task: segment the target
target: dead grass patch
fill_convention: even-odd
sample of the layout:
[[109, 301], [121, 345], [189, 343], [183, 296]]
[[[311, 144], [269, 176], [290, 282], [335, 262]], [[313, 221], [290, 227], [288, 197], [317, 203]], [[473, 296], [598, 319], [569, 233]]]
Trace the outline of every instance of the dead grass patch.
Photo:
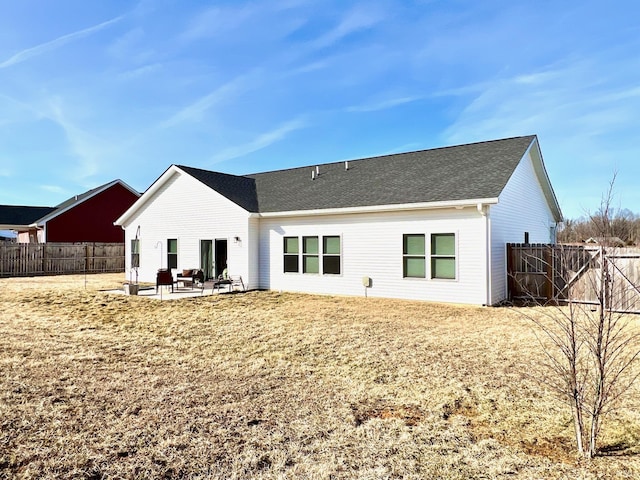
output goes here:
[[620, 408], [603, 437], [607, 445], [619, 447], [616, 455], [603, 456], [588, 465], [576, 464], [571, 455], [571, 418], [529, 375], [540, 354], [529, 326], [513, 311], [389, 300], [255, 292], [162, 302], [141, 298], [110, 295], [100, 291], [121, 284], [122, 276], [102, 275], [85, 279], [79, 276], [0, 280], [0, 478], [514, 478], [638, 478], [640, 462], [636, 454], [640, 428], [637, 416], [637, 395]]
[[356, 427], [368, 421], [374, 419], [388, 420], [389, 419], [399, 419], [407, 426], [416, 426], [426, 417], [419, 407], [415, 406], [392, 405], [380, 403], [376, 405], [360, 405], [352, 407]]

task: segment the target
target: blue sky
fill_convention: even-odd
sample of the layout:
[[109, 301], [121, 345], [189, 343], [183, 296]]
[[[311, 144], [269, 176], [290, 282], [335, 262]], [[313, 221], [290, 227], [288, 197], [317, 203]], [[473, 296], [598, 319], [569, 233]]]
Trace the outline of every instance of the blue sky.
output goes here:
[[172, 163], [240, 174], [537, 133], [547, 168], [565, 216], [573, 219], [596, 209], [612, 175], [617, 170], [615, 205], [640, 214], [640, 4], [633, 1], [384, 1], [214, 1], [160, 0], [89, 2], [82, 0], [0, 0], [0, 204], [51, 205], [118, 177], [142, 192]]

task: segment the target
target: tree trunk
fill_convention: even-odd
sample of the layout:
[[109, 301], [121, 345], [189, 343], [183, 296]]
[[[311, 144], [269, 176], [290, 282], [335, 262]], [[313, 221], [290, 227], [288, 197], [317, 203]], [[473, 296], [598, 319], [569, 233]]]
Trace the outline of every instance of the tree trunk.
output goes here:
[[579, 398], [579, 393], [574, 389], [574, 395], [572, 399], [572, 407], [574, 419], [574, 423], [576, 442], [578, 453], [583, 457], [585, 453], [583, 440], [585, 436], [584, 425], [582, 414], [582, 409]]

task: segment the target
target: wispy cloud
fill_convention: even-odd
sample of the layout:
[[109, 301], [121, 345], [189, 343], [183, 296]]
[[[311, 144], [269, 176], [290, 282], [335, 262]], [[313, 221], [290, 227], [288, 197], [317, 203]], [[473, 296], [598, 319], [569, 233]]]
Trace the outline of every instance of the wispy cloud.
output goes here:
[[21, 51], [15, 54], [8, 59], [0, 63], [0, 69], [9, 67], [16, 64], [21, 63], [29, 59], [43, 54], [56, 49], [66, 44], [92, 34], [122, 20], [125, 17], [121, 15], [109, 20], [85, 29], [61, 36], [55, 39]]
[[326, 59], [321, 60], [313, 62], [303, 65], [288, 72], [288, 75], [296, 75], [309, 73], [314, 72], [328, 68], [330, 62]]
[[84, 182], [89, 178], [99, 173], [100, 161], [104, 153], [108, 148], [106, 142], [94, 135], [76, 126], [75, 123], [68, 119], [63, 107], [61, 98], [53, 98], [49, 100], [47, 117], [58, 125], [63, 131], [73, 154], [78, 158], [78, 168], [73, 174], [73, 179], [77, 182]]
[[154, 63], [158, 58], [163, 56], [156, 51], [157, 47], [151, 42], [152, 34], [150, 34], [141, 26], [137, 26], [116, 38], [107, 46], [106, 51], [116, 62], [121, 62], [127, 65], [138, 65]]
[[552, 136], [561, 131], [584, 135], [597, 135], [606, 132], [613, 133], [617, 127], [622, 127], [629, 118], [635, 115], [634, 110], [640, 102], [640, 91], [632, 80], [618, 79], [603, 84], [597, 79], [601, 76], [591, 62], [580, 62], [558, 67], [555, 71], [546, 70], [485, 83], [483, 88], [461, 112], [457, 119], [444, 133], [448, 141], [457, 142], [491, 138], [499, 136], [546, 132]]
[[68, 193], [67, 190], [59, 186], [53, 185], [41, 185], [38, 187], [42, 190], [53, 193], [62, 195]]
[[344, 38], [356, 32], [371, 28], [382, 21], [385, 17], [382, 11], [378, 10], [367, 4], [358, 6], [347, 12], [338, 24], [332, 29], [313, 41], [312, 46], [316, 48], [324, 48], [332, 45]]
[[248, 74], [237, 77], [197, 100], [181, 110], [166, 120], [160, 123], [160, 128], [169, 128], [187, 122], [196, 122], [201, 120], [206, 112], [214, 106], [224, 101], [231, 101], [237, 94], [245, 89], [249, 83], [252, 74]]
[[283, 140], [292, 132], [304, 128], [308, 126], [308, 122], [301, 118], [297, 118], [283, 124], [275, 129], [259, 135], [254, 139], [247, 143], [231, 147], [224, 149], [212, 157], [210, 163], [213, 164], [240, 157], [265, 148], [276, 142]]
[[348, 107], [345, 111], [352, 112], [371, 112], [389, 109], [401, 105], [418, 101], [425, 97], [420, 96], [406, 96], [402, 97], [392, 98], [386, 100]]
[[148, 75], [157, 72], [163, 68], [163, 63], [154, 63], [152, 64], [144, 65], [140, 67], [122, 72], [118, 74], [117, 79], [126, 81], [134, 79]]
[[470, 97], [470, 101], [454, 121], [443, 133], [446, 144], [453, 144], [536, 133], [540, 137], [543, 151], [555, 152], [546, 165], [557, 187], [556, 192], [565, 214], [571, 217], [597, 203], [597, 196], [588, 196], [590, 191], [599, 193], [605, 185], [604, 181], [620, 161], [627, 165], [619, 185], [640, 173], [636, 163], [628, 161], [636, 147], [632, 140], [638, 112], [640, 108], [640, 90], [637, 86], [638, 77], [617, 74], [625, 67], [614, 60], [596, 62], [591, 59], [556, 66], [552, 69], [533, 70], [527, 74], [497, 80], [474, 95], [467, 91], [461, 98]]
[[78, 168], [70, 174], [73, 180], [80, 183], [85, 182], [91, 177], [99, 173], [102, 161], [106, 152], [112, 151], [111, 144], [79, 127], [76, 122], [70, 120], [64, 107], [65, 103], [61, 96], [50, 97], [40, 101], [26, 102], [2, 95], [0, 97], [10, 102], [23, 112], [27, 112], [30, 121], [34, 119], [46, 119], [59, 127], [64, 134], [70, 153], [78, 159]]
[[181, 40], [190, 41], [203, 38], [209, 38], [223, 34], [239, 27], [251, 17], [257, 15], [262, 8], [258, 4], [253, 6], [231, 7], [211, 7], [200, 12], [192, 19], [187, 28], [181, 35]]
[[5, 100], [5, 105], [2, 105], [4, 119], [0, 123], [9, 124], [15, 121], [20, 121], [25, 114], [30, 118], [43, 118], [45, 116], [41, 110], [30, 104], [12, 97], [0, 93], [0, 100]]
[[12, 175], [11, 171], [7, 168], [0, 168], [0, 177], [4, 177], [8, 178], [12, 176]]

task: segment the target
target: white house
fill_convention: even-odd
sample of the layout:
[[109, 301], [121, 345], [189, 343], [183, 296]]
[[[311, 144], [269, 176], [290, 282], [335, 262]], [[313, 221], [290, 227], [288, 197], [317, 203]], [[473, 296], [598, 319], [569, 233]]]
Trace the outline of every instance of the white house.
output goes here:
[[507, 297], [506, 242], [554, 243], [557, 224], [562, 220], [561, 211], [546, 172], [536, 136], [527, 136], [240, 176], [236, 176], [177, 165], [171, 165], [115, 223], [125, 229], [128, 270], [131, 264], [131, 251], [139, 249], [139, 280], [154, 282], [157, 269], [169, 267], [177, 270], [201, 267], [209, 277], [219, 274], [226, 265], [231, 274], [241, 275], [248, 288], [331, 294], [363, 295], [486, 305], [497, 303]]

